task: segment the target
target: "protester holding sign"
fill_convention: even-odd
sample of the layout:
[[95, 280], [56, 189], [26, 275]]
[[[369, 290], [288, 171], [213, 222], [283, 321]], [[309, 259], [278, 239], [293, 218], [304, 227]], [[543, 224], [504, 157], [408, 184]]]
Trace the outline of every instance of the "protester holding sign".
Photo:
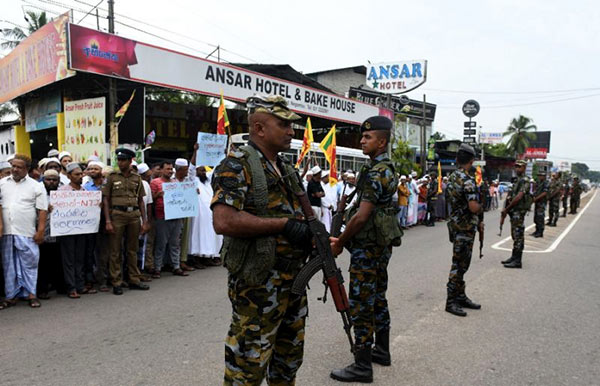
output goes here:
[[[84, 264], [86, 248], [86, 235], [82, 234], [74, 234], [70, 235], [61, 236], [59, 240], [61, 249], [64, 277], [69, 299], [79, 299], [81, 294], [92, 294], [97, 292], [94, 288], [85, 288], [84, 273]], [[81, 168], [78, 163], [73, 162], [66, 165], [66, 170], [70, 183], [59, 187], [57, 191], [78, 191], [85, 190], [82, 186], [83, 173]], [[56, 211], [51, 216], [56, 217], [60, 213]]]

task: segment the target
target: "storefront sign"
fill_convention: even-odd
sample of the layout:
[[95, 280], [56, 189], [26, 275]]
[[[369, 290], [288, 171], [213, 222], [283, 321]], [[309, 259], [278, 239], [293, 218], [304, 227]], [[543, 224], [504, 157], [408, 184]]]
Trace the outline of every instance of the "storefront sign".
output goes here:
[[79, 162], [86, 162], [91, 155], [98, 156], [101, 160], [106, 161], [105, 129], [106, 125], [105, 113], [106, 105], [104, 97], [65, 102], [65, 142], [63, 149], [69, 151], [72, 155], [74, 161]]
[[546, 159], [547, 157], [547, 149], [543, 148], [526, 148], [524, 155], [524, 158], [537, 159]]
[[26, 131], [31, 132], [51, 128], [57, 126], [57, 113], [61, 111], [62, 102], [60, 96], [57, 92], [56, 94], [45, 96], [28, 101], [25, 106], [25, 111]]
[[163, 183], [162, 188], [164, 192], [164, 205], [165, 219], [168, 220], [181, 218], [194, 217], [198, 215], [198, 195], [196, 182], [183, 182]]
[[100, 217], [102, 198], [102, 192], [98, 191], [85, 191], [52, 191], [50, 195], [50, 205], [52, 205], [52, 211], [50, 215], [50, 229], [52, 237], [81, 234], [97, 233], [99, 228]]
[[10, 53], [0, 60], [0, 103], [6, 102], [26, 93], [65, 78], [72, 76], [76, 73], [67, 69], [67, 40], [66, 27], [69, 18], [68, 14], [64, 14], [45, 25], [25, 39]]
[[[421, 101], [410, 99], [404, 95], [399, 97], [392, 96], [390, 100], [390, 109], [394, 111], [394, 113], [404, 115], [408, 117], [422, 119], [423, 115], [423, 102]], [[382, 107], [387, 105], [387, 100], [388, 96], [379, 92], [352, 87], [350, 87], [348, 95], [351, 99], [355, 99], [362, 102]], [[425, 119], [431, 121], [435, 118], [436, 104], [426, 103]]]
[[131, 40], [71, 24], [69, 28], [70, 40], [70, 69], [134, 80], [139, 82], [215, 96], [223, 95], [227, 99], [243, 103], [249, 97], [255, 94], [283, 96], [288, 102], [291, 109], [299, 113], [354, 124], [360, 124], [369, 117], [381, 113], [377, 107], [280, 79], [264, 75], [227, 64], [213, 62], [208, 60]]
[[408, 92], [422, 85], [426, 81], [427, 69], [427, 60], [414, 60], [408, 61], [385, 63], [367, 64], [366, 79], [365, 84], [376, 91], [388, 94], [396, 94]]
[[197, 139], [199, 146], [197, 153], [197, 165], [209, 166], [213, 167], [219, 164], [221, 160], [225, 158], [225, 151], [227, 144], [227, 135], [223, 135], [199, 132]]
[[463, 114], [468, 117], [471, 118], [475, 117], [479, 112], [480, 110], [480, 106], [478, 102], [474, 100], [468, 100], [463, 104], [462, 108]]
[[497, 144], [502, 143], [503, 137], [503, 133], [499, 132], [500, 133], [492, 133], [480, 132], [479, 137], [479, 142], [482, 143], [493, 144]]

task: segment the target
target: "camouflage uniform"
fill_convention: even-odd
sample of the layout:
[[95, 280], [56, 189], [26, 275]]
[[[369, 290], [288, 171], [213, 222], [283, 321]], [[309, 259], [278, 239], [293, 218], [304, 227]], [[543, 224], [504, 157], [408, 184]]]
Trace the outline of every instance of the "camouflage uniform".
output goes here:
[[560, 195], [561, 185], [559, 179], [552, 178], [549, 185], [549, 219], [547, 225], [555, 226], [559, 215], [560, 205]]
[[546, 192], [546, 196], [535, 203], [534, 212], [534, 222], [536, 226], [535, 234], [543, 235], [545, 224], [545, 214], [547, 201], [549, 193], [549, 184], [545, 178], [544, 181], [536, 183], [536, 189], [534, 195], [536, 197]]
[[[232, 307], [232, 319], [225, 344], [225, 365], [224, 385], [260, 385], [266, 373], [268, 385], [294, 385], [297, 372], [302, 363], [303, 355], [305, 321], [308, 311], [306, 296], [299, 296], [291, 294], [291, 286], [306, 257], [306, 252], [291, 245], [283, 235], [276, 235], [276, 256], [279, 262], [287, 261], [289, 263], [284, 269], [280, 263], [270, 270], [264, 282], [258, 285], [250, 285], [236, 275], [230, 273], [228, 280], [228, 292]], [[251, 169], [243, 153], [233, 152], [216, 168], [212, 182], [214, 194], [211, 206], [220, 203], [256, 215]], [[268, 188], [267, 216], [303, 219], [299, 201], [271, 164], [259, 153], [262, 166], [265, 171]], [[280, 157], [277, 161], [279, 170], [284, 171], [283, 161]]]
[[[390, 330], [390, 318], [386, 296], [388, 282], [387, 267], [391, 256], [392, 246], [378, 246], [375, 240], [357, 240], [355, 236], [351, 242], [350, 250], [351, 254], [349, 292], [349, 301], [356, 345], [372, 345], [374, 333]], [[364, 166], [360, 173], [365, 175], [358, 187], [358, 200], [373, 203], [377, 208], [392, 207], [392, 201], [398, 182], [393, 170], [380, 161], [389, 161], [387, 154], [383, 153], [370, 162], [368, 166]]]
[[570, 213], [572, 214], [576, 214], [579, 207], [580, 202], [580, 198], [582, 190], [581, 184], [577, 181], [574, 181], [571, 189], [570, 210], [571, 208]]
[[516, 197], [522, 191], [524, 195], [520, 202], [515, 207], [511, 209], [510, 215], [511, 229], [511, 235], [513, 242], [513, 252], [522, 252], [524, 249], [524, 224], [525, 216], [529, 208], [525, 207], [524, 203], [525, 199], [525, 195], [529, 195], [530, 183], [530, 178], [524, 175], [517, 178], [517, 180], [513, 185], [510, 192], [510, 197]]
[[450, 234], [450, 239], [453, 244], [453, 250], [452, 263], [447, 286], [447, 291], [448, 295], [447, 304], [466, 298], [464, 276], [470, 265], [473, 245], [477, 228], [479, 221], [478, 215], [473, 213], [469, 209], [469, 201], [478, 201], [477, 192], [477, 188], [474, 178], [468, 175], [464, 168], [459, 168], [450, 175], [447, 186], [447, 196], [451, 210], [448, 226]]
[[568, 201], [570, 189], [569, 183], [567, 182], [565, 182], [563, 186], [563, 194], [562, 198], [563, 210], [563, 217], [567, 217], [566, 216], [568, 205]]

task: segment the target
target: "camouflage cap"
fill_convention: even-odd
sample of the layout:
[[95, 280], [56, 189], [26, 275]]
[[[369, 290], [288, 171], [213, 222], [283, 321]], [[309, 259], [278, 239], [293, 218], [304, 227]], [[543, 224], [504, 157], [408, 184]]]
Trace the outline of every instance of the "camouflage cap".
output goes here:
[[515, 166], [526, 166], [527, 164], [528, 163], [524, 160], [518, 160], [515, 162]]
[[263, 96], [255, 95], [248, 98], [246, 102], [246, 106], [249, 114], [260, 112], [271, 114], [283, 120], [290, 121], [295, 121], [301, 119], [300, 116], [289, 109], [287, 103], [286, 99], [280, 96]]

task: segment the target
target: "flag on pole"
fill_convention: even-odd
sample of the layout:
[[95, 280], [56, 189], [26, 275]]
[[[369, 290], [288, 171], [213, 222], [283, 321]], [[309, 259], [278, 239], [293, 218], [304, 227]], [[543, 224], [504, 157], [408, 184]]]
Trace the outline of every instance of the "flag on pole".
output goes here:
[[314, 140], [313, 138], [312, 127], [311, 123], [310, 118], [307, 118], [307, 121], [304, 133], [302, 147], [298, 160], [295, 166], [298, 169], [303, 159], [308, 153]]
[[441, 194], [443, 190], [442, 187], [442, 177], [441, 164], [439, 160], [438, 162], [438, 194]]
[[225, 135], [226, 133], [226, 129], [228, 130], [229, 124], [230, 126], [229, 122], [222, 93], [221, 92], [220, 103], [218, 110], [217, 133], [218, 134]]
[[475, 177], [475, 181], [477, 186], [480, 186], [482, 183], [482, 173], [481, 166], [478, 165], [476, 168]]
[[116, 118], [122, 118], [125, 114], [129, 107], [131, 102], [134, 97], [135, 93], [135, 89], [134, 89], [130, 97], [126, 103], [116, 112], [115, 117]]
[[337, 176], [336, 153], [336, 128], [334, 124], [331, 129], [321, 142], [319, 148], [323, 151], [326, 158], [329, 163], [330, 167], [329, 178], [329, 182], [331, 186], [335, 185], [338, 181]]

